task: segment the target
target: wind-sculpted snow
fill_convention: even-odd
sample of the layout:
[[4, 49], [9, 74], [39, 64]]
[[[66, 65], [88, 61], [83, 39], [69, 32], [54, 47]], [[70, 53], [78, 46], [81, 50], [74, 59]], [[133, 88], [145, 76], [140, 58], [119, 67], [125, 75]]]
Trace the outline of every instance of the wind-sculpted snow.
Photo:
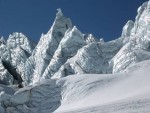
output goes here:
[[52, 58], [54, 53], [58, 47], [60, 42], [63, 37], [65, 33], [68, 29], [72, 28], [72, 24], [69, 18], [65, 18], [62, 13], [60, 9], [58, 9], [58, 14], [57, 12], [55, 20], [51, 28], [48, 32], [47, 34], [41, 36], [41, 38], [32, 55], [27, 61], [25, 64], [25, 70], [24, 68], [25, 73], [24, 74], [28, 79], [28, 80], [27, 84], [31, 83], [35, 83], [39, 81], [41, 77], [45, 70]]

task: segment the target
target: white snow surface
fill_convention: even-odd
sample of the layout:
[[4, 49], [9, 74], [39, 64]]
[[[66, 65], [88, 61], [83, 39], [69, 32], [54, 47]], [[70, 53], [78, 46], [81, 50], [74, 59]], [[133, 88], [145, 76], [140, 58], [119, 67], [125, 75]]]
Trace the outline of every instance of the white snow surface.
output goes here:
[[[141, 68], [139, 69], [139, 71], [134, 71], [131, 73], [110, 74], [105, 75], [104, 73], [103, 75], [78, 75], [78, 77], [74, 76], [71, 76], [63, 79], [61, 79], [58, 81], [63, 83], [63, 89], [64, 90], [62, 94], [64, 95], [62, 96], [62, 103], [61, 106], [57, 109], [57, 112], [63, 113], [62, 112], [70, 111], [74, 111], [75, 109], [83, 109], [80, 111], [85, 110], [87, 108], [89, 109], [91, 107], [91, 108], [96, 106], [110, 105], [111, 107], [113, 105], [115, 106], [116, 103], [118, 104], [118, 108], [119, 108], [119, 105], [124, 104], [124, 102], [130, 103], [134, 102], [141, 100], [143, 101], [143, 106], [146, 106], [146, 103], [144, 103], [145, 100], [150, 102], [149, 98], [150, 99], [149, 95], [150, 95], [150, 88], [148, 87], [149, 86], [149, 80], [150, 80], [149, 71], [150, 70], [150, 66], [148, 66], [148, 65], [150, 61], [141, 63], [140, 65], [144, 65], [144, 66], [141, 66]], [[148, 104], [148, 106], [146, 107], [145, 111], [150, 110], [150, 103]], [[116, 113], [116, 111], [121, 113], [126, 111], [124, 111], [124, 108], [122, 112], [119, 109], [114, 112]], [[98, 110], [100, 113], [104, 113], [101, 111], [101, 109]], [[131, 113], [131, 111], [128, 111], [127, 113]], [[140, 113], [140, 110], [136, 112], [139, 112]], [[136, 108], [132, 108], [136, 110]], [[107, 107], [107, 109], [110, 107]], [[93, 113], [96, 113], [93, 111]], [[113, 113], [113, 111], [110, 112]], [[66, 82], [64, 83], [64, 81]], [[73, 83], [74, 85], [72, 85]], [[71, 90], [70, 92], [69, 90]], [[137, 103], [136, 105], [138, 105]], [[130, 109], [130, 108], [127, 108]], [[117, 107], [116, 108], [117, 109]]]
[[[6, 103], [4, 108], [7, 113], [23, 113], [21, 112], [30, 113], [53, 113], [51, 112], [58, 113], [129, 113], [133, 112], [140, 113], [149, 113], [150, 109], [150, 87], [148, 87], [150, 84], [150, 77], [149, 75], [150, 65], [148, 65], [150, 61], [149, 60], [140, 63], [141, 67], [139, 67], [139, 71], [135, 70], [129, 73], [107, 74], [92, 74], [72, 75], [64, 78], [49, 80], [44, 80], [37, 84], [23, 88], [19, 90], [13, 95], [3, 94], [4, 98], [8, 101], [2, 100], [1, 103]], [[3, 109], [3, 104], [2, 107]]]

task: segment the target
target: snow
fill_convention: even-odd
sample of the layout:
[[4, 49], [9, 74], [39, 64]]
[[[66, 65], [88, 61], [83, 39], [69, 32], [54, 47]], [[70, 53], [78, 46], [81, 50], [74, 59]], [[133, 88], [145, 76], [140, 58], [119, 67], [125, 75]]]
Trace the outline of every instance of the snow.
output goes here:
[[[124, 26], [120, 37], [112, 41], [106, 42], [101, 38], [99, 42], [92, 34], [85, 34], [80, 32], [76, 26], [72, 27], [71, 19], [65, 17], [60, 9], [58, 9], [55, 20], [51, 28], [47, 34], [42, 34], [40, 40], [37, 45], [31, 40], [21, 33], [15, 33], [9, 36], [7, 41], [0, 37], [0, 83], [5, 85], [0, 85], [0, 113], [53, 113], [51, 112], [58, 113], [150, 113], [150, 86], [150, 77], [149, 75], [150, 65], [150, 1], [144, 3], [144, 4], [139, 9], [134, 23], [131, 19]], [[1, 60], [8, 60], [13, 66], [17, 68], [17, 72], [20, 73], [24, 82], [24, 88], [19, 89], [14, 85], [15, 81], [2, 64]]]
[[9, 96], [9, 94], [6, 94], [2, 97], [7, 99], [1, 100], [5, 103], [8, 103], [4, 109], [10, 113], [14, 113], [18, 112], [19, 113], [23, 112], [28, 113], [42, 113], [40, 112], [47, 113], [51, 112], [58, 113], [96, 113], [110, 113], [127, 113], [135, 111], [138, 113], [150, 111], [150, 87], [148, 87], [150, 84], [150, 77], [149, 75], [150, 65], [148, 65], [150, 61], [148, 60], [136, 65], [144, 65], [140, 67], [139, 66], [139, 70], [134, 70], [130, 72], [126, 73], [110, 74], [89, 74], [73, 75], [66, 77], [58, 79], [48, 80], [44, 80], [39, 83], [20, 89], [13, 95]]
[[45, 70], [44, 75], [43, 73], [43, 78], [51, 78], [51, 76], [53, 76], [59, 69], [67, 60], [75, 55], [79, 49], [83, 47], [85, 44], [84, 37], [83, 39], [83, 34], [74, 26], [70, 31], [68, 30], [65, 34], [60, 43], [51, 60], [49, 64]]
[[38, 43], [31, 56], [27, 61], [25, 64], [24, 72], [24, 76], [26, 76], [26, 84], [30, 84], [34, 83], [39, 82], [39, 81], [43, 74], [45, 70], [52, 58], [54, 53], [58, 47], [60, 42], [63, 37], [65, 33], [68, 29], [72, 28], [72, 24], [70, 19], [65, 17], [61, 11], [62, 10], [58, 9], [58, 14], [57, 12], [55, 20], [51, 28], [48, 32], [47, 34], [41, 36], [40, 41]]
[[[17, 71], [21, 74], [22, 74], [22, 78], [23, 76], [23, 72], [24, 64], [33, 51], [33, 50], [36, 45], [36, 43], [31, 40], [32, 39], [27, 38], [24, 34], [16, 32], [9, 36], [9, 37], [5, 43], [5, 41], [2, 37], [0, 41], [1, 42], [3, 43], [0, 43], [0, 52], [1, 56], [0, 59], [4, 60], [8, 60], [16, 69], [17, 67]], [[14, 80], [7, 70], [4, 67], [1, 62], [0, 60], [0, 83], [3, 84], [7, 85], [12, 84], [14, 84]]]
[[[149, 102], [150, 96], [149, 98], [150, 92], [150, 88], [148, 87], [150, 83], [150, 78], [149, 74], [150, 66], [137, 71], [134, 71], [131, 73], [126, 74], [124, 73], [108, 75], [76, 75], [70, 76], [66, 78], [60, 79], [58, 83], [63, 83], [62, 103], [60, 107], [56, 110], [56, 113], [59, 112], [69, 111], [72, 112], [75, 110], [78, 110], [88, 108], [88, 109], [97, 106], [101, 107], [101, 108], [106, 105], [108, 106], [107, 109], [110, 107], [108, 105], [112, 106], [113, 105], [114, 107], [117, 102], [118, 104], [118, 109], [125, 101], [127, 104], [130, 103], [129, 106], [132, 106], [131, 102], [135, 102], [135, 105], [140, 105], [136, 103], [140, 100], [142, 100], [143, 102], [143, 106], [147, 105], [145, 110], [142, 111], [150, 110], [150, 100]], [[148, 105], [144, 103], [144, 99], [148, 101]], [[142, 65], [147, 65], [147, 62], [143, 62], [144, 64]], [[126, 108], [126, 106], [122, 106], [129, 110], [131, 108]], [[117, 113], [112, 111], [111, 111], [111, 113]], [[139, 112], [140, 113], [140, 110], [136, 110]]]
[[120, 49], [120, 47], [122, 47], [120, 43], [120, 39], [119, 39], [115, 41], [105, 42], [107, 43], [99, 42], [94, 42], [87, 45], [78, 50], [77, 54], [73, 57], [67, 60], [67, 62], [63, 65], [62, 65], [57, 73], [55, 73], [53, 78], [57, 78], [67, 76], [70, 74], [74, 74], [91, 73], [111, 73], [112, 71], [112, 65], [111, 60], [116, 54]]
[[86, 44], [92, 43], [93, 42], [97, 42], [98, 40], [91, 34], [84, 34], [84, 38], [86, 42]]
[[64, 112], [54, 112], [57, 113], [149, 113], [150, 111], [150, 100], [135, 100], [137, 101], [123, 102], [118, 103], [114, 103], [107, 105], [97, 106], [93, 107], [85, 108], [72, 111]]
[[[92, 73], [99, 74], [115, 73], [122, 72], [131, 65], [146, 60], [150, 60], [150, 53], [149, 55], [150, 47], [150, 30], [149, 26], [150, 24], [149, 18], [150, 13], [149, 8], [149, 2], [145, 2], [138, 10], [138, 13], [134, 22], [130, 20], [126, 23], [122, 30], [122, 33], [120, 37], [112, 41], [106, 42], [101, 38], [99, 42], [92, 34], [85, 34], [80, 32], [77, 27], [73, 27], [72, 23], [70, 19], [65, 17], [59, 8], [54, 22], [47, 34], [42, 34], [40, 40], [36, 46], [36, 48], [34, 44], [33, 45], [31, 40], [21, 33], [15, 33], [8, 38], [7, 43], [1, 38], [1, 42], [0, 51], [3, 55], [2, 56], [8, 60], [17, 68], [17, 72], [21, 74], [24, 81], [24, 85], [34, 84], [38, 82], [42, 79], [46, 79], [53, 78], [53, 79], [68, 76], [72, 74], [88, 74]], [[14, 84], [13, 80], [6, 70], [0, 65], [2, 70], [0, 72], [2, 76], [0, 79], [6, 82], [1, 82], [4, 84]]]

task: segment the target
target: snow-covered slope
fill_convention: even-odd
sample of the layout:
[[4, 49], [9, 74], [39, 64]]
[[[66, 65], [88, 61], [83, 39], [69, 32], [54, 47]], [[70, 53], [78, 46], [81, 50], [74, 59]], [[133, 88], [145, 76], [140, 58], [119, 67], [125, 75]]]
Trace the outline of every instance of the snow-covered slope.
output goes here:
[[[137, 71], [133, 71], [132, 73], [109, 74], [101, 74], [77, 75], [79, 76], [74, 75], [63, 78], [56, 80], [46, 80], [32, 86], [29, 86], [18, 91], [13, 95], [8, 98], [8, 95], [3, 94], [3, 98], [5, 98], [9, 104], [6, 104], [4, 109], [9, 113], [19, 113], [23, 112], [28, 113], [47, 113], [55, 111], [60, 113], [64, 112], [71, 113], [79, 113], [83, 111], [87, 113], [104, 113], [103, 111], [107, 111], [106, 113], [130, 113], [135, 110], [138, 113], [145, 112], [150, 110], [150, 87], [148, 87], [150, 84], [150, 78], [149, 74], [150, 66], [146, 66], [142, 67]], [[147, 65], [150, 61], [146, 61], [141, 64], [143, 65]], [[97, 112], [93, 111], [92, 112], [93, 108], [97, 110]], [[5, 103], [5, 100], [2, 100], [1, 103]], [[113, 109], [115, 111], [108, 111]], [[139, 106], [138, 108], [135, 106]]]

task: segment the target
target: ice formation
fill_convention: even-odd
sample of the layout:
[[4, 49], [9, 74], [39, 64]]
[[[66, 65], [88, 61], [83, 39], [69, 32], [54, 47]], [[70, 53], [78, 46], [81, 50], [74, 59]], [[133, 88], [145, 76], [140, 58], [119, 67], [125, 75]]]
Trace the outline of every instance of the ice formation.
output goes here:
[[[91, 34], [84, 34], [75, 26], [73, 27], [71, 20], [65, 17], [60, 9], [58, 9], [55, 20], [49, 31], [41, 36], [40, 40], [37, 44], [23, 34], [17, 32], [10, 35], [8, 39], [0, 38], [0, 85], [0, 96], [0, 112], [3, 113], [36, 113], [65, 112], [66, 108], [72, 112], [77, 113], [84, 112], [90, 113], [90, 111], [97, 110], [106, 111], [112, 109], [111, 113], [118, 113], [114, 109], [120, 110], [124, 109], [127, 111], [119, 111], [126, 113], [131, 112], [135, 112], [139, 113], [143, 112], [150, 113], [150, 99], [148, 95], [150, 94], [149, 87], [144, 87], [149, 85], [150, 78], [148, 74], [149, 73], [150, 55], [150, 1], [143, 4], [139, 9], [135, 21], [129, 20], [122, 29], [122, 33], [120, 37], [112, 41], [106, 42], [102, 39], [98, 40]], [[8, 71], [2, 64], [2, 60], [9, 61], [14, 68], [16, 68], [17, 72], [21, 74], [25, 88], [19, 89], [15, 87], [16, 82]], [[76, 106], [77, 112], [73, 111], [73, 106]], [[103, 106], [110, 103], [114, 103], [113, 105]], [[138, 112], [137, 109], [138, 104], [140, 106]], [[95, 108], [91, 106], [99, 106]], [[98, 96], [101, 98], [94, 98]], [[82, 107], [89, 107], [85, 109]], [[137, 68], [139, 72], [136, 72]], [[118, 106], [117, 102], [120, 103]]]

